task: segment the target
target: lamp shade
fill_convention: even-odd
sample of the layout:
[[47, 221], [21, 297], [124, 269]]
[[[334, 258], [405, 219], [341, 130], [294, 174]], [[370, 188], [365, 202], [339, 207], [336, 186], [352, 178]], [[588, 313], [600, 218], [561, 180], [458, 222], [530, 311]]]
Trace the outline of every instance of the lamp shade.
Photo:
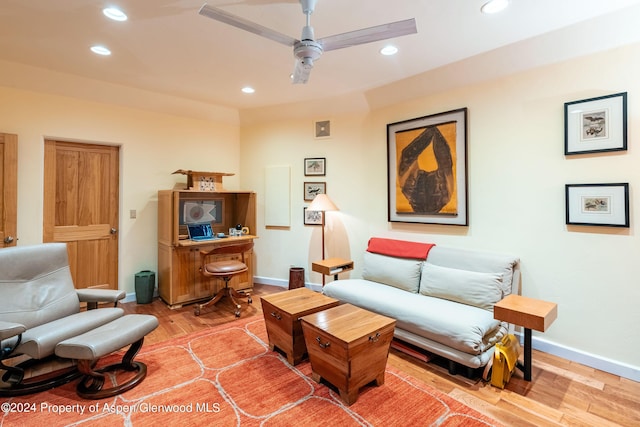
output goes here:
[[312, 211], [335, 211], [339, 210], [336, 205], [332, 202], [326, 194], [318, 194], [313, 200], [309, 206], [308, 206], [307, 210]]

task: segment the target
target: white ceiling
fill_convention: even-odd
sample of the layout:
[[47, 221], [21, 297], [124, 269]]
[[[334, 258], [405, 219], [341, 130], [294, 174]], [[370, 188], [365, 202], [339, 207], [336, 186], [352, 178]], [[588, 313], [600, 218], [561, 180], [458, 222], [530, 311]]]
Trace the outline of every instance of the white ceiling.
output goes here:
[[[509, 9], [495, 15], [482, 15], [479, 10], [484, 0], [320, 0], [310, 21], [318, 38], [413, 17], [417, 20], [418, 33], [391, 40], [401, 51], [394, 57], [383, 57], [377, 52], [387, 42], [379, 42], [327, 52], [317, 61], [307, 85], [291, 85], [289, 78], [294, 62], [292, 51], [288, 47], [198, 15], [204, 0], [0, 0], [0, 60], [57, 71], [87, 78], [241, 110], [331, 97], [366, 91], [485, 52], [640, 4], [640, 0], [512, 0]], [[208, 0], [208, 4], [299, 39], [305, 19], [297, 0]], [[107, 5], [117, 5], [129, 15], [129, 21], [117, 22], [106, 19], [100, 10]], [[102, 43], [113, 51], [110, 57], [101, 57], [89, 52], [89, 46]], [[257, 90], [252, 96], [240, 92], [244, 85], [252, 85]], [[616, 37], [609, 32], [603, 32], [601, 38]]]

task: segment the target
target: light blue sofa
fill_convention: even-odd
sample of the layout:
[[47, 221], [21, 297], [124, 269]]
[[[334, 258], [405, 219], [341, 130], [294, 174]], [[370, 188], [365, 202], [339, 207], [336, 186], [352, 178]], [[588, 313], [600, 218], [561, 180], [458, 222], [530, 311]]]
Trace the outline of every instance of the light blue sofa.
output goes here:
[[493, 305], [509, 293], [520, 293], [520, 278], [519, 259], [515, 256], [437, 246], [432, 246], [425, 260], [393, 256], [366, 251], [364, 255], [362, 278], [332, 281], [323, 288], [323, 293], [344, 302], [397, 319], [394, 337], [449, 360], [449, 372], [456, 373], [456, 362], [472, 369], [486, 366], [493, 354], [493, 345], [514, 328], [509, 324], [493, 319]]

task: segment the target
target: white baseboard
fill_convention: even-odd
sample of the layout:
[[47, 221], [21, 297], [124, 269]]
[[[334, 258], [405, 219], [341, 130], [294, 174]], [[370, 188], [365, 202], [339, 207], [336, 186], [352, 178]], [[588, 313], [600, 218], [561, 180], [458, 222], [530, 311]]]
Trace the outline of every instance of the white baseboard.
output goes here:
[[118, 302], [124, 303], [131, 302], [135, 302], [136, 300], [136, 296], [135, 292], [131, 292], [133, 293], [127, 293], [124, 299], [123, 299]]
[[[288, 280], [280, 279], [275, 279], [263, 277], [259, 277], [255, 276], [254, 279], [254, 283], [264, 284], [267, 285], [276, 286], [288, 289]], [[305, 287], [318, 292], [322, 291], [322, 285], [313, 283], [305, 282]]]
[[[640, 367], [630, 365], [622, 362], [585, 352], [559, 344], [550, 342], [540, 337], [532, 336], [532, 348], [546, 353], [550, 354], [606, 372], [638, 382], [640, 382]], [[523, 333], [515, 333], [520, 336], [521, 343], [523, 339]]]
[[[124, 303], [131, 302], [136, 302], [136, 296], [135, 292], [130, 292], [132, 293], [127, 293], [125, 297], [122, 300], [118, 301]], [[154, 290], [153, 297], [154, 298], [155, 298], [159, 296], [157, 288]]]

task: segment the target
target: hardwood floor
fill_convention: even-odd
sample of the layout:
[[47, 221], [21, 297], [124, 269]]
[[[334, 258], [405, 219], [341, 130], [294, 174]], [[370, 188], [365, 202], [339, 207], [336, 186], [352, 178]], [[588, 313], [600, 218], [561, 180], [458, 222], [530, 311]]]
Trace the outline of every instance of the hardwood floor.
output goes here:
[[[505, 389], [501, 390], [479, 380], [471, 380], [461, 375], [451, 376], [445, 368], [433, 363], [426, 363], [393, 349], [388, 357], [390, 365], [417, 378], [481, 412], [509, 426], [640, 426], [640, 383], [600, 371], [551, 355], [533, 350], [532, 382], [522, 380], [522, 373], [518, 370]], [[193, 304], [172, 311], [158, 298], [150, 304], [139, 305], [134, 302], [121, 304], [127, 313], [146, 313], [156, 315], [161, 325], [145, 339], [145, 344], [155, 343], [235, 320], [233, 306], [223, 299], [216, 307], [203, 311], [200, 316], [195, 317]], [[262, 316], [260, 295], [283, 291], [283, 288], [265, 285], [254, 285], [253, 304], [249, 305], [242, 301], [242, 317], [253, 316]]]

